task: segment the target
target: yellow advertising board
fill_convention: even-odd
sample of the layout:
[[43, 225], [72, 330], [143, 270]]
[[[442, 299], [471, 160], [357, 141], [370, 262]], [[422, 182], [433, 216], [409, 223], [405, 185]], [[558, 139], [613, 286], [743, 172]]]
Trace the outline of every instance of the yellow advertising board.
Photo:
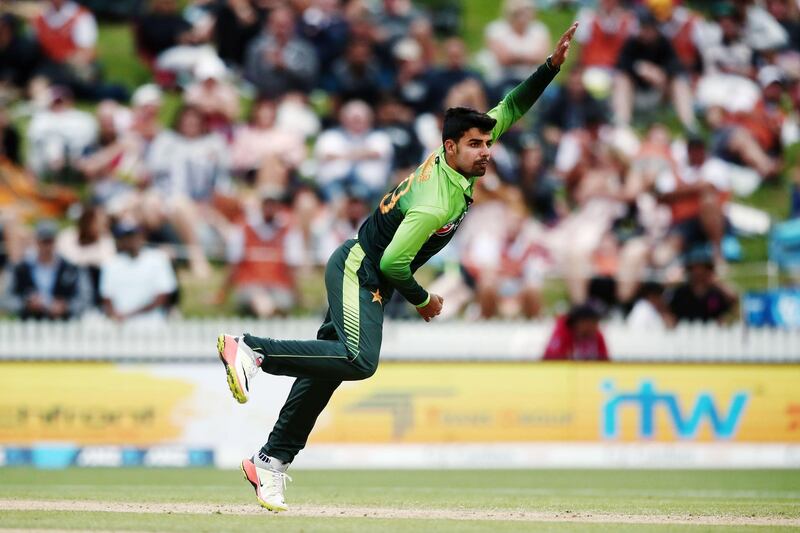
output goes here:
[[587, 363], [405, 364], [383, 364], [369, 381], [343, 384], [322, 416], [312, 437], [312, 443], [360, 442], [375, 443], [404, 442], [413, 443], [557, 441], [675, 441], [800, 442], [800, 366], [710, 365], [660, 365]]
[[[669, 365], [665, 364], [534, 363], [383, 363], [374, 377], [366, 381], [343, 383], [319, 419], [310, 444], [484, 443], [489, 442], [709, 442], [800, 443], [800, 365]], [[254, 397], [243, 407], [231, 400], [222, 371], [215, 365], [128, 365], [85, 363], [0, 363], [0, 444], [22, 444], [46, 441], [61, 441], [86, 444], [150, 445], [180, 442], [185, 444], [226, 442], [232, 439], [259, 444], [264, 441], [290, 385], [285, 379], [263, 375], [255, 384]]]

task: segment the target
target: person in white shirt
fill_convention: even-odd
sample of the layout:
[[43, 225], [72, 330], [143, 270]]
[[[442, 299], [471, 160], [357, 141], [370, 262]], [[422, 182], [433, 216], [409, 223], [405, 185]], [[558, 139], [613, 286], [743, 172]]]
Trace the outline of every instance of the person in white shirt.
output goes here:
[[659, 330], [665, 328], [664, 314], [666, 311], [666, 305], [663, 298], [664, 289], [661, 284], [654, 282], [644, 282], [640, 288], [638, 298], [627, 318], [627, 325], [635, 329], [643, 331]]
[[140, 228], [132, 222], [123, 221], [115, 224], [114, 231], [118, 253], [102, 267], [100, 278], [100, 294], [102, 298], [103, 308], [108, 317], [118, 322], [157, 323], [163, 322], [167, 316], [165, 312], [171, 296], [177, 288], [176, 276], [166, 252], [156, 249], [144, 248], [144, 237]]

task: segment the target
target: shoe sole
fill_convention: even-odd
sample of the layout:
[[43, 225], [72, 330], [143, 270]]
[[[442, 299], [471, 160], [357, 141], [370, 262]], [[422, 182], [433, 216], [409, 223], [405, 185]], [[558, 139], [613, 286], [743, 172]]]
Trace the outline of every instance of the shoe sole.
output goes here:
[[229, 388], [234, 398], [238, 403], [242, 404], [246, 403], [248, 399], [239, 383], [235, 370], [229, 362], [225, 355], [225, 334], [220, 334], [217, 341], [218, 355], [225, 368]]
[[279, 512], [286, 511], [289, 507], [282, 507], [270, 504], [262, 499], [261, 498], [258, 491], [259, 485], [256, 471], [253, 463], [246, 460], [243, 460], [240, 465], [240, 468], [245, 478], [251, 485], [255, 491], [257, 500], [260, 506], [272, 512]]

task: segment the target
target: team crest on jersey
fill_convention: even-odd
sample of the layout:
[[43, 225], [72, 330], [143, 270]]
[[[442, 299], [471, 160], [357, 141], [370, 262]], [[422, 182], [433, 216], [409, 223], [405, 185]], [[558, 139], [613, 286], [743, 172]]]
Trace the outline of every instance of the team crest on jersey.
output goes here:
[[462, 221], [466, 213], [466, 211], [461, 214], [459, 218], [451, 222], [450, 222], [434, 232], [438, 236], [445, 236], [455, 231]]

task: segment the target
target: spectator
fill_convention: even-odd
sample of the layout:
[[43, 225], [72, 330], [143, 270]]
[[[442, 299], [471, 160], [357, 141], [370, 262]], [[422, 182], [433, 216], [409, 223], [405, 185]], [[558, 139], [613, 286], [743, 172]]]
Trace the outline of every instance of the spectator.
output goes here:
[[180, 44], [192, 44], [196, 41], [192, 26], [180, 13], [177, 0], [149, 0], [150, 7], [135, 23], [136, 48], [140, 55], [148, 64], [152, 64], [161, 53]]
[[289, 7], [279, 6], [270, 12], [264, 32], [248, 46], [244, 75], [250, 82], [254, 84], [260, 95], [274, 98], [291, 91], [308, 91], [314, 86], [318, 74], [319, 66], [313, 47], [306, 41], [296, 35], [294, 14]]
[[628, 39], [623, 47], [618, 62], [618, 72], [615, 77], [612, 103], [616, 122], [625, 125], [630, 124], [634, 108], [639, 109], [649, 108], [661, 101], [666, 94], [670, 95], [678, 117], [684, 127], [690, 131], [697, 131], [697, 126], [692, 108], [692, 94], [686, 75], [670, 42], [660, 33], [657, 21], [649, 11], [641, 10], [639, 18], [639, 33]]
[[552, 99], [547, 101], [541, 112], [541, 121], [543, 125], [543, 135], [549, 144], [558, 145], [562, 134], [567, 131], [586, 128], [588, 117], [604, 117], [606, 113], [605, 107], [602, 102], [598, 101], [587, 92], [583, 80], [583, 69], [575, 66], [569, 73], [567, 81], [558, 91]]
[[261, 3], [250, 0], [226, 0], [218, 3], [218, 8], [215, 13], [213, 31], [213, 37], [219, 57], [229, 66], [239, 69], [244, 65], [245, 55], [248, 44], [257, 36], [266, 16], [266, 12]]
[[274, 189], [267, 189], [262, 193], [260, 207], [255, 216], [250, 217], [246, 223], [238, 227], [228, 247], [227, 256], [230, 267], [226, 281], [218, 292], [218, 301], [223, 301], [232, 290], [238, 310], [262, 318], [268, 318], [277, 314], [287, 314], [293, 307], [296, 301], [293, 272], [286, 260], [286, 237], [290, 222], [283, 194]]
[[483, 79], [480, 73], [468, 67], [468, 52], [466, 44], [461, 37], [450, 37], [444, 41], [442, 49], [444, 57], [443, 64], [431, 73], [433, 94], [431, 96], [432, 111], [441, 113], [446, 95], [453, 87], [468, 79], [472, 79], [483, 83]]
[[343, 55], [348, 44], [349, 30], [349, 25], [345, 17], [339, 0], [313, 0], [310, 6], [303, 11], [300, 23], [300, 34], [314, 46], [322, 71], [327, 72], [336, 59]]
[[105, 85], [101, 83], [97, 61], [97, 44], [98, 30], [96, 20], [91, 12], [72, 0], [47, 0], [44, 10], [33, 20], [33, 27], [44, 59], [39, 72], [54, 84], [68, 86], [79, 98], [94, 100], [109, 98], [124, 100], [127, 96], [126, 91], [121, 87]]
[[100, 293], [105, 314], [114, 321], [153, 324], [162, 322], [171, 296], [177, 289], [177, 283], [174, 271], [166, 254], [161, 250], [144, 248], [144, 236], [141, 228], [133, 222], [123, 220], [114, 225], [113, 232], [116, 242], [117, 254], [102, 266], [100, 277]]
[[93, 116], [86, 112], [75, 108], [71, 91], [65, 87], [57, 87], [50, 88], [48, 109], [35, 112], [28, 129], [28, 166], [38, 177], [63, 182], [75, 181], [77, 177], [76, 164], [87, 152], [97, 140], [97, 124]]
[[700, 50], [703, 46], [703, 29], [704, 23], [700, 17], [688, 8], [679, 4], [678, 0], [647, 0], [646, 4], [651, 10], [658, 21], [661, 33], [668, 38], [684, 71], [690, 74], [696, 74], [701, 71]]
[[767, 0], [766, 4], [766, 8], [769, 13], [783, 28], [786, 32], [789, 40], [788, 45], [788, 49], [796, 51], [800, 51], [800, 6], [795, 2], [780, 0]]
[[415, 21], [422, 18], [423, 14], [416, 8], [411, 0], [382, 0], [382, 2], [377, 2], [377, 8], [375, 14], [375, 20], [380, 21], [379, 24], [380, 29], [389, 43], [393, 44], [411, 33], [412, 26]]
[[343, 56], [335, 60], [330, 73], [322, 85], [341, 102], [355, 99], [362, 100], [373, 106], [377, 103], [381, 93], [389, 88], [379, 62], [374, 55], [369, 41], [362, 39], [349, 41]]
[[100, 273], [102, 265], [113, 258], [116, 252], [114, 241], [110, 231], [108, 218], [102, 207], [98, 205], [85, 204], [83, 208], [77, 224], [61, 231], [58, 235], [55, 245], [56, 252], [71, 263], [85, 270], [90, 282], [92, 304], [99, 308], [101, 304], [99, 289]]
[[492, 22], [486, 27], [485, 37], [488, 54], [484, 54], [488, 81], [499, 88], [498, 94], [505, 94], [504, 87], [512, 86], [527, 78], [531, 72], [544, 62], [551, 48], [551, 38], [548, 28], [540, 21], [535, 19], [535, 8], [532, 0], [505, 0], [503, 4], [503, 18]]
[[152, 187], [146, 197], [144, 214], [152, 220], [149, 224], [151, 228], [160, 226], [167, 218], [175, 228], [187, 249], [187, 255], [194, 274], [202, 279], [210, 275], [210, 267], [202, 247], [201, 237], [207, 237], [206, 247], [218, 248], [225, 233], [226, 222], [213, 205], [217, 195], [228, 191], [230, 184], [228, 170], [227, 146], [221, 136], [209, 132], [204, 116], [199, 110], [190, 106], [186, 106], [179, 111], [175, 124], [175, 129], [162, 132], [154, 139], [148, 151], [146, 165], [151, 177]]
[[198, 109], [204, 114], [210, 130], [226, 134], [230, 131], [231, 126], [239, 117], [240, 110], [239, 97], [235, 86], [225, 80], [226, 70], [221, 60], [214, 58], [207, 58], [199, 62], [195, 70], [195, 77], [197, 81], [186, 89], [184, 97], [185, 103]]
[[373, 129], [372, 122], [373, 118], [371, 109], [364, 102], [352, 101], [341, 108], [340, 115], [341, 127], [324, 131], [318, 138], [314, 151], [314, 157], [318, 164], [317, 181], [327, 199], [336, 199], [341, 197], [345, 186], [360, 186], [366, 188], [372, 198], [384, 192], [388, 182], [393, 154], [391, 140], [386, 133]]
[[4, 158], [17, 166], [21, 165], [20, 142], [20, 136], [18, 130], [10, 121], [6, 109], [0, 108], [0, 158]]
[[40, 53], [36, 42], [22, 32], [20, 22], [15, 16], [3, 13], [0, 17], [0, 101], [6, 100], [15, 95], [28, 84], [34, 73], [40, 59]]
[[686, 257], [684, 264], [687, 272], [686, 281], [673, 289], [666, 297], [669, 309], [668, 324], [673, 325], [682, 321], [694, 321], [723, 323], [726, 316], [733, 308], [737, 299], [735, 292], [716, 279], [713, 257], [709, 250], [702, 248], [691, 251]]
[[582, 45], [580, 60], [581, 65], [588, 68], [595, 67], [606, 70], [613, 70], [616, 66], [621, 51], [628, 37], [632, 34], [636, 24], [635, 18], [631, 12], [622, 6], [620, 0], [599, 0], [596, 10], [584, 8], [579, 12], [577, 18], [581, 22], [575, 36], [576, 40]]
[[417, 114], [433, 111], [435, 97], [434, 80], [430, 64], [426, 62], [423, 53], [423, 49], [417, 41], [411, 38], [406, 38], [397, 42], [393, 49], [397, 68], [394, 82], [396, 95], [404, 104], [409, 106]]
[[553, 332], [547, 345], [543, 358], [545, 360], [600, 361], [609, 361], [609, 356], [604, 337], [599, 327], [600, 314], [592, 305], [581, 305], [572, 308], [567, 315], [558, 318]]
[[789, 37], [779, 22], [766, 10], [758, 3], [753, 0], [733, 0], [732, 4], [739, 19], [745, 21], [745, 39], [749, 46], [759, 52], [763, 52], [782, 49], [789, 43]]
[[84, 308], [87, 288], [83, 275], [77, 266], [69, 262], [56, 253], [55, 240], [58, 229], [54, 221], [45, 220], [38, 223], [36, 229], [36, 251], [12, 268], [9, 299], [13, 312], [23, 319], [66, 319], [78, 316]]
[[642, 284], [639, 290], [639, 294], [633, 307], [627, 318], [626, 323], [630, 328], [643, 331], [663, 330], [666, 324], [665, 317], [667, 309], [664, 299], [664, 287], [658, 283], [649, 281]]
[[536, 141], [530, 140], [524, 144], [519, 156], [518, 186], [519, 186], [528, 208], [534, 217], [543, 224], [551, 226], [557, 223], [561, 217], [566, 214], [566, 208], [557, 196], [560, 186], [557, 180], [546, 163], [542, 146]]
[[306, 157], [307, 151], [303, 137], [298, 133], [276, 126], [276, 101], [269, 99], [260, 99], [253, 105], [249, 124], [236, 129], [230, 152], [232, 169], [238, 175], [244, 177], [247, 182], [259, 186], [270, 184], [285, 190], [289, 186], [292, 173], [302, 164]]
[[404, 177], [414, 170], [423, 156], [423, 148], [414, 129], [414, 113], [410, 108], [391, 96], [386, 96], [378, 105], [376, 114], [377, 124], [381, 131], [385, 132], [391, 140], [393, 153], [392, 169], [395, 173], [395, 177]]

